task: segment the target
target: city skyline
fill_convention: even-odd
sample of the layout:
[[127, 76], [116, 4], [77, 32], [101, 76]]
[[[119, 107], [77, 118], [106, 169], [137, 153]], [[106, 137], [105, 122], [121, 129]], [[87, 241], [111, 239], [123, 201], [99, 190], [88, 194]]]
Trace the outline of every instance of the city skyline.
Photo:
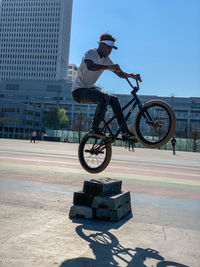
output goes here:
[[[200, 2], [196, 0], [189, 1], [187, 0], [168, 1], [140, 0], [135, 1], [129, 0], [122, 4], [121, 1], [110, 1], [102, 0], [99, 6], [94, 5], [94, 0], [77, 0], [73, 2], [72, 25], [70, 51], [69, 63], [73, 63], [79, 66], [84, 52], [91, 48], [97, 47], [98, 37], [103, 32], [108, 32], [114, 35], [117, 39], [116, 44], [120, 49], [112, 52], [111, 58], [114, 62], [119, 64], [124, 71], [140, 73], [143, 80], [139, 94], [164, 96], [189, 97], [200, 97], [200, 37], [199, 33], [200, 19], [199, 15], [200, 9]], [[104, 90], [113, 93], [120, 93], [129, 94], [129, 87], [125, 80], [120, 79], [111, 72], [105, 71], [97, 82]]]
[[[200, 52], [199, 48], [200, 42], [199, 28], [200, 20], [198, 14], [200, 10], [200, 3], [196, 0], [192, 0], [189, 5], [188, 0], [177, 0], [175, 4], [172, 0], [168, 0], [167, 3], [159, 3], [152, 0], [150, 5], [148, 0], [134, 1], [134, 10], [132, 1], [127, 0], [127, 5], [123, 6], [119, 1], [114, 3], [102, 1], [102, 5], [96, 9], [91, 5], [94, 1], [88, 0], [83, 1], [77, 0], [73, 2], [71, 36], [69, 58], [69, 62], [78, 66], [85, 51], [91, 48], [96, 47], [100, 33], [105, 32], [109, 32], [117, 38], [116, 45], [120, 48], [111, 54], [111, 58], [114, 63], [118, 63], [124, 71], [130, 72], [141, 73], [143, 80], [139, 94], [165, 96], [188, 97], [199, 97], [200, 87]], [[125, 80], [120, 79], [111, 72], [105, 71], [96, 84], [106, 91], [118, 94], [120, 93], [129, 94], [129, 87]], [[14, 66], [13, 61], [10, 67], [17, 71], [23, 67], [21, 63]], [[9, 47], [6, 42], [1, 41], [1, 50]], [[40, 76], [44, 73], [36, 66], [31, 66], [32, 68], [36, 67]], [[55, 66], [43, 66], [55, 70]], [[3, 65], [1, 70], [5, 71], [7, 66]], [[49, 64], [48, 60], [44, 59], [44, 64]], [[103, 19], [100, 19], [102, 14], [104, 14]], [[63, 38], [67, 36], [65, 31]]]
[[[76, 23], [72, 25], [72, 36], [70, 58], [70, 62], [68, 61], [71, 25], [71, 20], [72, 0], [47, 0], [43, 1], [37, 0], [3, 0], [2, 13], [0, 13], [0, 36], [1, 40], [0, 49], [0, 74], [1, 78], [0, 85], [0, 137], [27, 138], [33, 128], [40, 130], [44, 128], [43, 119], [44, 115], [52, 107], [63, 107], [69, 119], [67, 128], [72, 129], [78, 113], [83, 112], [87, 118], [88, 126], [94, 116], [96, 105], [80, 105], [73, 100], [71, 92], [71, 81], [76, 73], [78, 62], [87, 48], [96, 47], [100, 31], [98, 24], [91, 24], [86, 26], [85, 22], [81, 23], [81, 15], [77, 18], [77, 5], [79, 0], [74, 1], [73, 16]], [[123, 6], [116, 1], [112, 11], [110, 2], [106, 2], [109, 12], [104, 8], [100, 7], [97, 13], [91, 14], [90, 21], [95, 18], [98, 22], [99, 11], [105, 11], [102, 21], [101, 31], [108, 31], [118, 38], [116, 45], [120, 48], [113, 52], [112, 58], [115, 63], [119, 63], [124, 71], [131, 71], [140, 72], [144, 81], [138, 94], [142, 103], [155, 99], [160, 99], [171, 105], [175, 112], [177, 124], [177, 133], [181, 136], [189, 136], [190, 132], [199, 126], [200, 110], [200, 99], [192, 93], [192, 83], [189, 88], [192, 98], [178, 96], [172, 97], [169, 91], [165, 90], [150, 89], [151, 81], [148, 76], [146, 56], [141, 53], [149, 53], [149, 46], [145, 52], [144, 47], [140, 47], [142, 35], [138, 36], [138, 43], [132, 39], [132, 34], [127, 34], [127, 30], [123, 32], [111, 23], [105, 25], [106, 19], [116, 23], [120, 20], [115, 8]], [[126, 105], [131, 96], [126, 81], [120, 79], [111, 72], [105, 72], [97, 84], [107, 91], [113, 91], [117, 95], [122, 106]], [[131, 51], [135, 51], [135, 66], [129, 65], [132, 60]], [[151, 74], [156, 63], [163, 64], [159, 58], [159, 61], [153, 60]], [[155, 77], [159, 84], [163, 69]], [[69, 66], [69, 78], [67, 81], [67, 67], [68, 63], [75, 63]], [[93, 5], [85, 14], [94, 10]], [[127, 52], [129, 56], [127, 60], [123, 57]], [[155, 50], [149, 55], [149, 59], [154, 55]], [[90, 0], [85, 0], [86, 8]], [[147, 91], [143, 90], [147, 84]], [[128, 123], [132, 123], [131, 116]], [[75, 39], [73, 34], [78, 34]], [[165, 74], [169, 76], [169, 71]], [[166, 83], [165, 87], [170, 86]], [[144, 25], [146, 30], [146, 21]]]

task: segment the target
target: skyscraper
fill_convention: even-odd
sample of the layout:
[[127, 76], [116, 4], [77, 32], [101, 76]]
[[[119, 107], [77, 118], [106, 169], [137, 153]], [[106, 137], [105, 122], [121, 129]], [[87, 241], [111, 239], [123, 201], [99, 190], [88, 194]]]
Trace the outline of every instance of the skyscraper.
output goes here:
[[73, 0], [0, 0], [0, 77], [1, 81], [14, 80], [12, 79], [23, 80], [66, 80], [69, 56], [70, 37], [71, 27], [72, 5]]

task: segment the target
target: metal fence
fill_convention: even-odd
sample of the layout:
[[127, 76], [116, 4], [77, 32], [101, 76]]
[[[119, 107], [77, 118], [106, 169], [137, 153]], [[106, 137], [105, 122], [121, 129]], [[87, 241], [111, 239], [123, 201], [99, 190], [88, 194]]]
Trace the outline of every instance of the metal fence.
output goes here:
[[[46, 140], [49, 141], [59, 141], [64, 142], [79, 143], [79, 142], [86, 133], [86, 132], [69, 131], [61, 130], [46, 130], [46, 136], [47, 134]], [[176, 151], [181, 151], [200, 152], [200, 139], [177, 138], [176, 138]], [[16, 132], [18, 133], [12, 132], [0, 131], [0, 138], [19, 139], [30, 139], [31, 137], [31, 131]], [[171, 141], [171, 139], [167, 144], [161, 147], [160, 149], [165, 150], [172, 150]], [[125, 146], [125, 143], [122, 141], [115, 141], [112, 146]], [[135, 145], [136, 148], [143, 148], [144, 146], [138, 142]], [[36, 139], [41, 140], [41, 136], [39, 132]]]
[[[46, 132], [47, 136], [58, 137], [60, 138], [60, 141], [65, 142], [79, 143], [79, 139], [80, 139], [87, 133], [85, 132], [79, 132], [73, 131], [53, 130], [46, 130]], [[180, 138], [176, 138], [176, 150], [179, 151], [185, 151], [196, 152], [200, 152], [200, 139], [192, 139]], [[161, 147], [160, 149], [165, 150], [172, 150], [171, 141], [171, 139], [167, 144]], [[117, 141], [112, 145], [117, 146], [123, 146], [125, 145], [123, 141]], [[139, 142], [135, 144], [135, 147], [141, 148], [145, 146], [141, 145]]]

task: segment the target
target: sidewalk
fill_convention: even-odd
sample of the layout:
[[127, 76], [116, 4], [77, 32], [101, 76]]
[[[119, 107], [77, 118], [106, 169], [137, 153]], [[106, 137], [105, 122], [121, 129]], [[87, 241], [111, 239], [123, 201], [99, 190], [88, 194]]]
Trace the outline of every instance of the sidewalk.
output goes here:
[[[23, 140], [12, 140], [0, 139], [0, 251], [0, 267], [17, 266], [35, 267], [68, 266], [72, 267], [93, 266], [97, 267], [118, 266], [138, 267], [147, 266], [156, 266], [160, 267], [169, 266], [184, 266], [199, 267], [200, 255], [200, 160], [199, 153], [181, 152], [174, 156], [171, 151], [167, 151], [144, 149], [137, 149], [133, 153], [121, 148], [114, 147], [111, 163], [105, 172], [95, 176], [82, 170], [77, 159], [78, 144], [68, 144], [45, 142], [33, 144]], [[93, 221], [81, 219], [70, 220], [68, 216], [73, 198], [73, 192], [81, 190], [84, 179], [93, 179], [100, 177], [107, 177], [123, 179], [123, 190], [129, 190], [131, 193], [133, 217], [127, 217], [116, 223], [104, 221]]]

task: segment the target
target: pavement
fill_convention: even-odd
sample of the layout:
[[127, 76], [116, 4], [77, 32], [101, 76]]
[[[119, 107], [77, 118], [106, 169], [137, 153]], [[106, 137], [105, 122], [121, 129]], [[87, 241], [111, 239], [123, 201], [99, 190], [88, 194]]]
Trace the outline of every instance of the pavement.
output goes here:
[[[89, 174], [81, 168], [77, 157], [78, 144], [67, 143], [41, 142], [31, 143], [25, 140], [0, 139], [0, 267], [16, 266], [53, 267], [88, 267], [92, 266], [99, 267], [121, 266], [148, 267], [183, 266], [200, 267], [200, 153], [178, 152], [174, 155], [169, 151], [136, 148], [133, 153], [122, 147], [114, 147], [111, 161], [108, 167], [100, 174]], [[82, 189], [84, 180], [97, 179], [104, 177], [122, 179], [122, 189], [131, 193], [132, 214], [117, 222], [113, 222], [97, 220], [76, 219], [70, 220], [69, 211], [72, 204], [74, 192]]]

